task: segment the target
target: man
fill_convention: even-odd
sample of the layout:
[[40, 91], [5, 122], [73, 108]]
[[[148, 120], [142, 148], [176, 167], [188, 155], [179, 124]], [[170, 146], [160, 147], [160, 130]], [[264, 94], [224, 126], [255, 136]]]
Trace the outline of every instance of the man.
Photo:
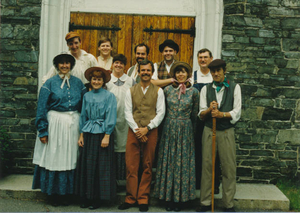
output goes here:
[[[193, 72], [192, 78], [193, 84], [194, 87], [199, 90], [199, 93], [201, 91], [202, 87], [209, 83], [213, 82], [212, 76], [208, 67], [208, 66], [213, 59], [213, 58], [212, 54], [210, 50], [206, 48], [205, 48], [198, 50], [197, 56], [198, 62], [200, 69]], [[197, 122], [197, 128], [196, 126], [197, 131], [195, 135], [195, 145], [196, 155], [195, 153], [196, 159], [195, 158], [196, 165], [196, 188], [200, 190], [201, 174], [202, 155], [201, 140], [204, 126], [204, 122], [198, 119]], [[216, 167], [215, 175], [216, 173], [215, 184], [215, 188], [214, 192], [215, 194], [219, 194], [220, 179], [221, 172], [220, 167], [220, 161], [218, 156], [217, 155], [216, 162]]]
[[[135, 206], [138, 203], [140, 211], [148, 211], [148, 205], [152, 175], [152, 166], [155, 155], [155, 149], [157, 141], [157, 128], [161, 122], [165, 114], [165, 101], [163, 91], [162, 89], [156, 86], [151, 83], [151, 78], [153, 74], [154, 66], [152, 62], [146, 59], [140, 62], [139, 61], [138, 70], [141, 81], [132, 87], [127, 91], [125, 99], [125, 118], [129, 126], [126, 148], [126, 154], [125, 154], [127, 174], [126, 183], [126, 195], [125, 202], [118, 207], [121, 211]], [[143, 171], [140, 182], [138, 180], [138, 173], [140, 161], [140, 155], [143, 155], [142, 159]]]
[[[79, 78], [84, 84], [88, 82], [84, 76], [84, 73], [88, 68], [98, 66], [98, 64], [96, 58], [92, 55], [81, 49], [81, 39], [79, 34], [75, 32], [69, 32], [65, 37], [65, 39], [69, 48], [69, 50], [68, 54], [70, 54], [75, 57], [76, 61], [74, 68], [71, 70], [70, 74], [75, 76]], [[42, 79], [42, 83], [43, 83], [47, 82], [45, 81], [58, 73], [54, 66], [48, 71], [48, 72]]]
[[168, 39], [163, 42], [163, 43], [159, 45], [159, 50], [162, 54], [164, 58], [164, 60], [158, 63], [157, 64], [157, 70], [158, 71], [154, 72], [152, 79], [153, 77], [152, 83], [157, 86], [162, 87], [168, 86], [168, 85], [173, 83], [174, 79], [169, 75], [170, 70], [173, 64], [177, 62], [175, 59], [176, 54], [179, 52], [179, 45], [172, 40]]
[[140, 82], [140, 78], [138, 74], [138, 62], [142, 61], [143, 60], [148, 59], [149, 52], [149, 48], [145, 43], [141, 43], [137, 45], [136, 45], [134, 49], [135, 54], [135, 58], [137, 63], [129, 68], [127, 72], [127, 75], [131, 77], [138, 83]]
[[241, 116], [241, 90], [239, 85], [227, 80], [225, 76], [226, 72], [226, 62], [220, 59], [216, 59], [208, 65], [213, 78], [213, 82], [203, 87], [200, 94], [200, 119], [205, 121], [205, 125], [202, 138], [202, 158], [203, 156], [202, 168], [201, 187], [200, 200], [201, 208], [196, 210], [203, 212], [211, 210], [211, 193], [212, 171], [212, 122], [213, 118], [217, 118], [216, 125], [216, 151], [220, 158], [222, 169], [222, 200], [225, 207], [224, 211], [229, 212], [234, 212], [233, 201], [236, 189], [236, 149], [234, 131], [234, 126]]

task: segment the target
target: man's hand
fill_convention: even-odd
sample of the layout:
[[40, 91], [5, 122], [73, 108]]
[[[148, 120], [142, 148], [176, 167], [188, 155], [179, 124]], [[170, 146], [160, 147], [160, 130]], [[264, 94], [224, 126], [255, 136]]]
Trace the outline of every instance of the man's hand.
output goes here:
[[210, 104], [209, 110], [211, 111], [215, 109], [218, 109], [218, 103], [216, 101], [212, 101]]
[[40, 141], [44, 144], [48, 143], [48, 136], [43, 136], [45, 137], [40, 137]]
[[143, 136], [143, 137], [139, 139], [140, 142], [145, 143], [146, 143], [148, 139], [147, 136]]
[[146, 127], [143, 127], [135, 129], [136, 130], [135, 134], [136, 138], [140, 139], [144, 136], [146, 136], [148, 132], [148, 128]]

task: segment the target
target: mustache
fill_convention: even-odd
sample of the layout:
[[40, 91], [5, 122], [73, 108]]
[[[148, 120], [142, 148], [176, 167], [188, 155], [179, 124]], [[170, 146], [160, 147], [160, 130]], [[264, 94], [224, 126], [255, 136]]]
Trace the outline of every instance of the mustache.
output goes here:
[[144, 60], [144, 58], [139, 57], [135, 59], [137, 60], [136, 61], [140, 60], [138, 59]]
[[142, 78], [144, 76], [146, 76], [150, 77], [150, 75], [148, 74], [142, 74]]

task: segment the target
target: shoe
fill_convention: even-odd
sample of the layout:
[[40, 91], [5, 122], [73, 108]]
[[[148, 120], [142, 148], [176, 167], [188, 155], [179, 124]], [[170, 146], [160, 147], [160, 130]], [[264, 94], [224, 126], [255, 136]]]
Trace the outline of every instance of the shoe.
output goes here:
[[207, 206], [201, 206], [197, 207], [196, 212], [210, 212], [211, 210], [211, 205]]
[[49, 195], [48, 198], [50, 204], [55, 207], [59, 206], [60, 204], [58, 197], [58, 195]]
[[173, 211], [174, 207], [174, 202], [170, 201], [166, 201], [166, 211]]
[[177, 212], [181, 211], [182, 207], [182, 203], [180, 202], [176, 203], [174, 203], [174, 211]]
[[214, 194], [219, 194], [220, 192], [219, 187], [215, 188], [214, 189]]
[[84, 198], [82, 197], [80, 198], [81, 200], [80, 208], [87, 208], [92, 205], [90, 204], [92, 203], [90, 199]]
[[60, 205], [65, 206], [69, 206], [70, 204], [69, 200], [69, 196], [67, 195], [60, 195], [59, 198]]
[[128, 209], [132, 207], [136, 207], [136, 203], [132, 204], [130, 204], [125, 202], [120, 205], [118, 207], [119, 210], [124, 210]]
[[139, 211], [142, 212], [147, 212], [148, 210], [148, 204], [140, 204], [139, 207]]
[[236, 212], [234, 208], [235, 207], [230, 207], [232, 208], [226, 208], [225, 207], [224, 212]]
[[89, 207], [90, 210], [94, 210], [99, 208], [101, 206], [97, 203], [98, 204], [95, 203], [90, 206]]

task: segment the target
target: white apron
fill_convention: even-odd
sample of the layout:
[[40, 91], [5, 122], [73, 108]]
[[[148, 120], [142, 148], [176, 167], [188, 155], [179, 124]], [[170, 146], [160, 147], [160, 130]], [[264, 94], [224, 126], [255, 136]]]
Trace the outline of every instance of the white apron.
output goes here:
[[125, 82], [122, 86], [118, 86], [111, 82], [111, 81], [106, 84], [107, 88], [108, 91], [112, 92], [115, 96], [117, 100], [117, 120], [114, 131], [114, 146], [115, 152], [124, 152], [126, 151], [126, 147], [128, 131], [129, 126], [128, 125], [125, 119], [125, 96], [126, 92], [132, 85], [133, 79], [127, 76]]
[[33, 160], [33, 164], [39, 165], [39, 166], [51, 171], [61, 171], [72, 170], [76, 168], [77, 157], [78, 153], [78, 141], [80, 132], [79, 131], [79, 121], [80, 115], [77, 111], [65, 112], [60, 112], [51, 110], [47, 113], [48, 127], [48, 143], [46, 144], [41, 143], [39, 137], [37, 137], [34, 152]]

